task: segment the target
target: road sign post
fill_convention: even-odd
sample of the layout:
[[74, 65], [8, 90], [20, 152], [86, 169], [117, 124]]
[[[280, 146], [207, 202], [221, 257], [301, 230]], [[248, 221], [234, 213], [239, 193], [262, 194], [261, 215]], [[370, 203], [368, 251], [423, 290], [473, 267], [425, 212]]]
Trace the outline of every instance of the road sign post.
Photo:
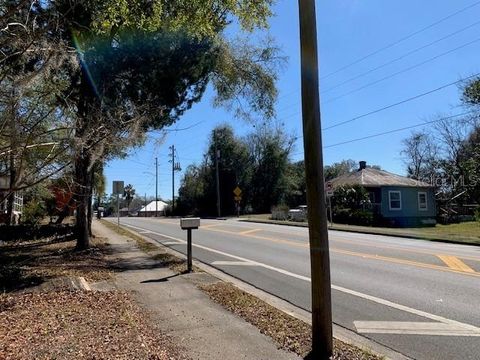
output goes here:
[[330, 217], [330, 225], [332, 228], [333, 224], [333, 220], [332, 203], [332, 196], [328, 196], [328, 202]]
[[333, 350], [330, 267], [329, 258], [328, 227], [326, 213], [324, 185], [323, 162], [319, 92], [318, 59], [315, 0], [299, 0], [301, 56], [302, 109], [306, 178], [310, 249], [311, 269], [312, 313], [312, 359], [330, 359]]
[[120, 218], [119, 214], [120, 210], [119, 205], [119, 196], [122, 194], [124, 194], [125, 187], [124, 186], [124, 181], [113, 181], [112, 191], [117, 197], [117, 225], [119, 228], [120, 224]]
[[192, 272], [192, 237], [192, 230], [197, 229], [200, 227], [200, 218], [182, 218], [181, 220], [180, 218], [180, 223], [181, 229], [186, 230], [187, 230], [187, 272], [190, 273]]
[[242, 199], [242, 190], [237, 186], [233, 191], [234, 196], [234, 200], [236, 204], [237, 212], [237, 217], [239, 217], [240, 213], [240, 203]]
[[325, 189], [326, 197], [328, 201], [328, 208], [329, 212], [330, 226], [333, 226], [333, 219], [332, 204], [332, 200], [331, 200], [334, 194], [334, 190], [333, 185], [331, 182], [326, 182], [325, 185]]

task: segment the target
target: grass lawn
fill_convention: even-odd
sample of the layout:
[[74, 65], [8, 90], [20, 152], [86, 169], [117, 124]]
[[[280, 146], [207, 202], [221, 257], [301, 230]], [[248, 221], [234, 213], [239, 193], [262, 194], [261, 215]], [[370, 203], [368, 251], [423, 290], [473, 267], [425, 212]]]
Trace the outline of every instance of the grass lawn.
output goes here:
[[[438, 225], [434, 227], [420, 228], [394, 228], [374, 227], [350, 225], [339, 224], [335, 224], [329, 228], [335, 230], [348, 231], [373, 234], [380, 234], [407, 237], [411, 237], [429, 240], [433, 240], [449, 242], [458, 242], [470, 244], [480, 245], [480, 222], [465, 222], [465, 223], [442, 225]], [[270, 220], [270, 214], [260, 214], [258, 215], [251, 215], [242, 217], [246, 221], [254, 221], [269, 223], [307, 227], [308, 223], [302, 223], [287, 221], [282, 221]]]

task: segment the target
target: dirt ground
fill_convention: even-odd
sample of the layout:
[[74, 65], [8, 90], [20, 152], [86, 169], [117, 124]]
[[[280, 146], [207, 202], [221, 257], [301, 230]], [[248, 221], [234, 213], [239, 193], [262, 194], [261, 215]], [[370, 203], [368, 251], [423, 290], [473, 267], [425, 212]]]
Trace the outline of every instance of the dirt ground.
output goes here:
[[49, 239], [44, 239], [11, 243], [7, 243], [0, 246], [0, 291], [5, 292], [26, 289], [57, 277], [66, 276], [81, 276], [92, 282], [113, 279], [113, 273], [105, 259], [105, 255], [109, 252], [108, 246], [105, 239], [96, 238], [92, 240], [92, 246], [89, 250], [81, 251], [75, 251], [75, 241], [68, 241]]
[[152, 328], [144, 314], [127, 293], [118, 292], [52, 291], [44, 293], [5, 294], [0, 296], [0, 359], [143, 359], [154, 360], [187, 359], [176, 347], [172, 340]]
[[113, 280], [115, 268], [110, 264], [107, 255], [111, 253], [105, 238], [94, 238], [91, 249], [84, 251], [75, 251], [75, 241], [60, 241], [52, 239], [45, 239], [4, 244], [0, 246], [0, 354], [0, 360], [21, 359], [142, 359], [148, 360], [189, 359], [182, 350], [167, 336], [156, 329], [148, 320], [148, 315], [134, 302], [132, 294], [118, 291], [99, 292], [74, 290], [63, 286], [70, 281], [56, 281], [60, 279], [72, 279], [83, 277], [89, 282], [105, 281]]
[[[222, 282], [201, 287], [213, 300], [257, 327], [263, 333], [271, 337], [282, 349], [291, 351], [303, 357], [308, 355], [311, 348], [311, 327], [310, 325], [287, 314], [281, 311], [259, 299], [239, 289], [228, 283]], [[359, 349], [334, 339], [334, 353], [333, 360], [379, 360], [381, 358], [371, 353], [363, 351]]]

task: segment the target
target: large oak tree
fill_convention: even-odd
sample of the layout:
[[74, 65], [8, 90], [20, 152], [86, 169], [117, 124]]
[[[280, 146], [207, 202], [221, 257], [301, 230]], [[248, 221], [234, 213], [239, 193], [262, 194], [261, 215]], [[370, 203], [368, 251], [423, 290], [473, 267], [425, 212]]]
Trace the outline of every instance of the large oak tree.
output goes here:
[[217, 94], [214, 104], [228, 107], [239, 116], [250, 117], [256, 113], [269, 117], [273, 115], [273, 107], [276, 95], [275, 78], [277, 66], [282, 59], [278, 57], [278, 51], [269, 40], [256, 47], [247, 41], [227, 38], [225, 34], [226, 27], [236, 21], [244, 33], [266, 27], [272, 1], [268, 0], [206, 0], [122, 0], [45, 0], [28, 9], [32, 17], [44, 18], [43, 24], [51, 24], [50, 28], [33, 41], [52, 44], [60, 37], [67, 49], [75, 48], [75, 52], [63, 51], [74, 61], [58, 63], [59, 78], [69, 84], [58, 98], [58, 108], [71, 110], [74, 125], [73, 158], [77, 214], [76, 221], [78, 249], [89, 247], [88, 217], [92, 194], [92, 186], [96, 164], [101, 163], [108, 157], [121, 153], [125, 148], [142, 142], [144, 133], [151, 129], [160, 129], [175, 122], [196, 102], [200, 100], [208, 85], [212, 85]]

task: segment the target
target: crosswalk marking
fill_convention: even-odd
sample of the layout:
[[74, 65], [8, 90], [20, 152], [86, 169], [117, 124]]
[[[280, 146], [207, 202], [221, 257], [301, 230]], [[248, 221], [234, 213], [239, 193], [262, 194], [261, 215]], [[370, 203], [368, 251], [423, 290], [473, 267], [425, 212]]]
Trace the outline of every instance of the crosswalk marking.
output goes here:
[[354, 321], [354, 325], [359, 333], [380, 334], [414, 335], [441, 336], [455, 336], [476, 337], [480, 337], [480, 329], [462, 324], [438, 322], [411, 322], [389, 321]]

